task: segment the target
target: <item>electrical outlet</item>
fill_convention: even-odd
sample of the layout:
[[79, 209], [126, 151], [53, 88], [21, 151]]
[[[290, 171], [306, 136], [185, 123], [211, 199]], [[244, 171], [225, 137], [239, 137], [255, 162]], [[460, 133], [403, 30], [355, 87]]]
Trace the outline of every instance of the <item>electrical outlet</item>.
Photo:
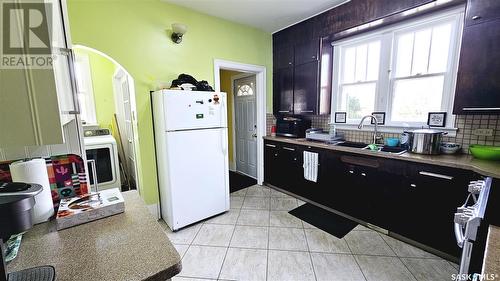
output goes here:
[[480, 136], [493, 136], [493, 129], [476, 129], [471, 132], [475, 135]]

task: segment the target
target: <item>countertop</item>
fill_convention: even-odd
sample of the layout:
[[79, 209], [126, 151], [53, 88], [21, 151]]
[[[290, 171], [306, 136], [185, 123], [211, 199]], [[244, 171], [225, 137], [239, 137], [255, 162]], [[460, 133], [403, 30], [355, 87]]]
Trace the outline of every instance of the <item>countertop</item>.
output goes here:
[[496, 274], [497, 279], [500, 275], [500, 227], [496, 226], [490, 225], [488, 235], [483, 269], [483, 273], [488, 274]]
[[423, 163], [462, 169], [471, 170], [484, 176], [490, 176], [496, 178], [500, 178], [500, 161], [489, 161], [477, 159], [469, 155], [464, 154], [450, 155], [425, 155], [410, 153], [405, 153], [400, 155], [387, 153], [380, 153], [362, 149], [338, 146], [320, 142], [313, 141], [309, 141], [305, 139], [296, 139], [280, 137], [265, 136], [265, 140], [288, 143], [298, 145], [302, 145], [326, 149], [337, 151], [341, 151], [371, 156]]
[[125, 212], [120, 214], [60, 231], [55, 231], [55, 221], [36, 225], [24, 235], [18, 257], [8, 265], [9, 272], [42, 265], [50, 265], [55, 266], [57, 281], [67, 281], [143, 280], [152, 281], [169, 279], [181, 271], [181, 258], [175, 248], [170, 242], [159, 224], [151, 215], [136, 190], [122, 193], [125, 200]]

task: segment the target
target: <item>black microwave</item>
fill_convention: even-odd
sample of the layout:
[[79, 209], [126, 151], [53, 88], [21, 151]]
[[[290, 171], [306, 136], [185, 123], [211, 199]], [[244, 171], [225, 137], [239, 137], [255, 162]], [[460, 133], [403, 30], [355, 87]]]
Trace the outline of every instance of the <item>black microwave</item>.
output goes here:
[[292, 117], [281, 117], [277, 119], [276, 128], [276, 135], [279, 136], [295, 138], [305, 138], [305, 131], [311, 127], [311, 120], [304, 119]]

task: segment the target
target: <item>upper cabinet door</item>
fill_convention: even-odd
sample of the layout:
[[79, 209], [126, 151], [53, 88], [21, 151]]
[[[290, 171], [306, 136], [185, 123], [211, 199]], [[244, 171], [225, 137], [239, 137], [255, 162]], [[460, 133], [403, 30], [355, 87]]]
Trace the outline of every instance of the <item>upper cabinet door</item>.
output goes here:
[[500, 0], [469, 0], [467, 4], [466, 21], [465, 25], [469, 26], [500, 18]]
[[293, 75], [294, 71], [293, 67], [287, 67], [279, 70], [274, 73], [273, 78], [273, 110], [275, 115], [292, 114], [293, 112], [293, 103], [294, 99], [293, 84]]
[[459, 68], [458, 73], [454, 109], [454, 114], [481, 113], [500, 113], [500, 50], [498, 47], [500, 43], [500, 20], [495, 20], [464, 28], [463, 34]]
[[275, 69], [279, 69], [293, 66], [294, 64], [294, 51], [293, 47], [289, 46], [291, 47], [284, 47], [274, 51], [274, 67]]
[[314, 40], [306, 43], [300, 44], [295, 46], [294, 58], [295, 64], [295, 65], [299, 65], [310, 62], [318, 60], [319, 52], [320, 47], [319, 40]]
[[318, 61], [315, 61], [296, 66], [294, 72], [294, 114], [301, 115], [313, 115], [317, 114], [318, 104], [318, 97], [319, 91], [318, 87], [319, 83], [319, 65]]

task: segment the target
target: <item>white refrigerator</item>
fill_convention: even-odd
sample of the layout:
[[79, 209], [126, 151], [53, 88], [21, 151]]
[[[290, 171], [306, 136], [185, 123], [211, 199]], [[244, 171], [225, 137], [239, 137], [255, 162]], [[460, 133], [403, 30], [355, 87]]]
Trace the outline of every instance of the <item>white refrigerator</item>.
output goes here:
[[230, 207], [229, 202], [228, 142], [227, 123], [227, 108], [226, 93], [170, 90], [160, 90], [152, 93], [152, 101], [159, 186], [161, 216], [172, 230], [176, 230], [212, 216], [228, 211]]

